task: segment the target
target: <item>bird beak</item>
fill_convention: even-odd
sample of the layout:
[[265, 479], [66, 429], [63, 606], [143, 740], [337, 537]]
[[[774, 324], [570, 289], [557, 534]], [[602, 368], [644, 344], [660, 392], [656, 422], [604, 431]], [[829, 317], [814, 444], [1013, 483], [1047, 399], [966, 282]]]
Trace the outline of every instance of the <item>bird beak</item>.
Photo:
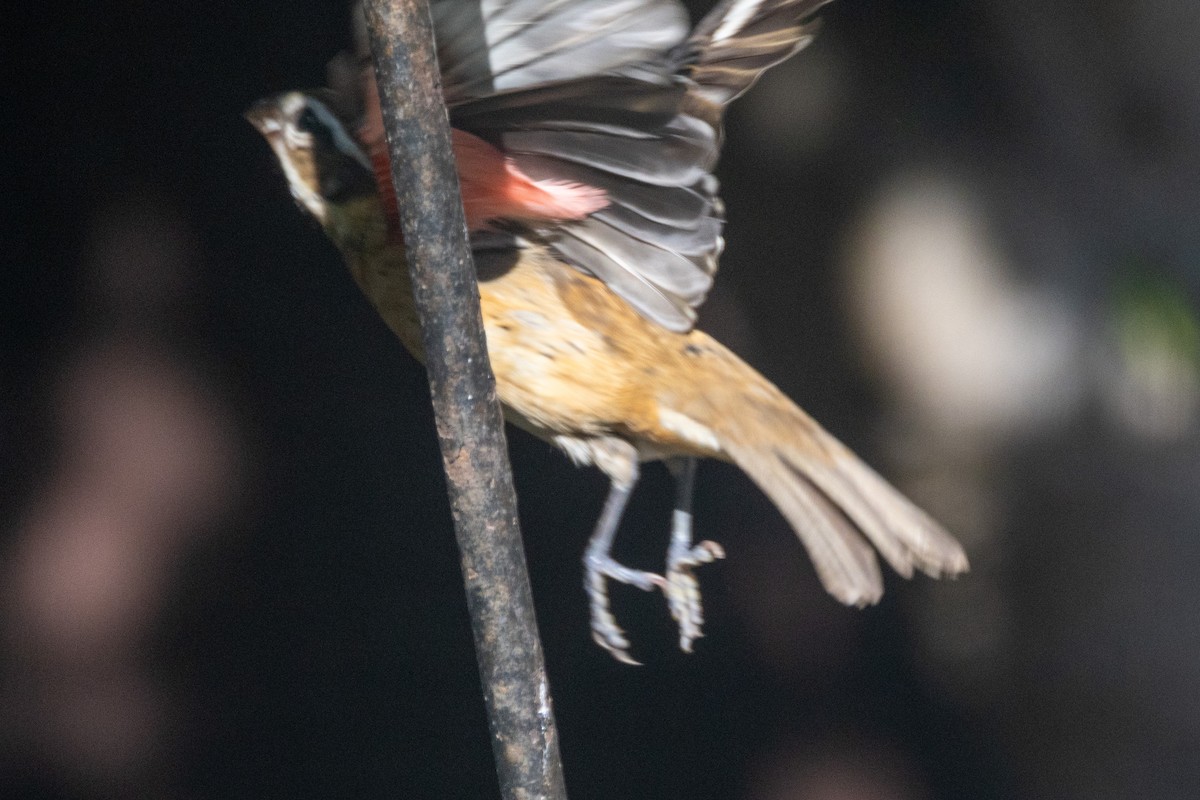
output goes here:
[[270, 100], [260, 100], [244, 112], [243, 117], [265, 137], [270, 140], [279, 135], [283, 129], [278, 120], [278, 105]]

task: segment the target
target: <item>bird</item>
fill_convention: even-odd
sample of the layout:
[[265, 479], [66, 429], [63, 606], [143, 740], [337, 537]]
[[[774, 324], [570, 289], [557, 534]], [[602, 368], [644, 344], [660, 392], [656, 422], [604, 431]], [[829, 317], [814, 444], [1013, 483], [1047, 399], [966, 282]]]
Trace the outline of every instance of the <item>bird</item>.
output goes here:
[[[722, 108], [749, 88], [763, 71], [804, 47], [816, 28], [811, 14], [827, 0], [724, 0], [690, 32], [678, 21], [687, 17], [675, 0], [570, 0], [534, 7], [522, 0], [469, 3], [434, 0], [431, 7], [478, 279], [481, 312], [498, 395], [507, 421], [554, 445], [578, 465], [598, 467], [611, 487], [582, 559], [594, 640], [617, 660], [634, 664], [630, 641], [611, 610], [607, 585], [613, 581], [663, 593], [686, 653], [702, 634], [703, 612], [696, 568], [725, 556], [718, 542], [693, 542], [692, 498], [698, 458], [733, 462], [769, 497], [800, 538], [825, 589], [843, 604], [861, 607], [879, 602], [884, 587], [876, 552], [900, 575], [955, 576], [969, 569], [966, 553], [955, 539], [759, 373], [693, 323], [721, 254], [723, 211], [712, 169], [720, 148]], [[314, 218], [341, 253], [354, 279], [399, 340], [420, 362], [424, 356], [379, 120], [368, 71], [355, 67], [355, 90], [334, 79], [335, 89], [284, 92], [261, 100], [245, 113], [277, 157], [295, 201]], [[610, 552], [626, 505], [647, 461], [664, 461], [674, 478], [675, 496], [665, 568], [661, 574], [622, 566]]]

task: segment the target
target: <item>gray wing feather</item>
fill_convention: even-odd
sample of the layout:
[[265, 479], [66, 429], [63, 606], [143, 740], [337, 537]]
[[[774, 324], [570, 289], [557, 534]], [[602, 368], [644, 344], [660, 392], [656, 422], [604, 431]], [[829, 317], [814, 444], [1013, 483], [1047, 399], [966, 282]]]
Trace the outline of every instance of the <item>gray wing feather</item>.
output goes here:
[[718, 106], [727, 104], [749, 89], [765, 70], [785, 60], [807, 45], [814, 37], [818, 24], [812, 17], [828, 0], [724, 0], [699, 23], [691, 35], [674, 53], [674, 59], [688, 76], [698, 84], [697, 93]]
[[593, 244], [586, 235], [564, 230], [562, 234], [554, 244], [554, 248], [565, 258], [602, 281], [623, 298], [643, 316], [671, 330], [686, 331], [695, 324], [695, 312], [685, 301], [664, 291], [631, 265], [617, 261], [611, 253]]
[[535, 179], [577, 182], [605, 190], [609, 205], [586, 220], [541, 226], [537, 232], [565, 259], [601, 279], [648, 318], [672, 330], [688, 330], [711, 284], [721, 249], [723, 211], [711, 172], [719, 155], [721, 109], [748, 88], [763, 70], [787, 58], [811, 39], [814, 28], [810, 16], [828, 0], [724, 0], [688, 35], [685, 10], [677, 0], [433, 0], [431, 6], [443, 76], [443, 89], [455, 126], [498, 144], [522, 170]]
[[712, 217], [719, 222], [721, 214], [715, 196], [717, 186], [716, 179], [711, 176], [698, 187], [674, 186], [661, 186], [634, 181], [582, 165], [544, 157], [526, 155], [513, 157], [517, 164], [525, 173], [536, 179], [563, 179], [604, 189], [611, 204], [622, 206], [644, 218], [662, 225], [692, 230], [705, 218]]
[[695, 220], [694, 227], [671, 226], [658, 223], [643, 217], [625, 206], [613, 204], [593, 214], [592, 218], [602, 222], [619, 232], [647, 244], [667, 249], [687, 258], [708, 273], [714, 272], [709, 257], [716, 243], [720, 242], [722, 220], [715, 217], [703, 217]]
[[689, 259], [679, 254], [639, 240], [615, 228], [606, 222], [593, 216], [581, 221], [569, 223], [561, 227], [553, 241], [556, 246], [566, 238], [576, 238], [608, 253], [614, 261], [643, 278], [658, 288], [682, 300], [689, 306], [698, 305], [712, 286], [713, 278]]
[[657, 58], [683, 40], [687, 33], [687, 13], [676, 0], [461, 0], [434, 0], [430, 6], [436, 34], [446, 100], [451, 104], [501, 91], [615, 71], [626, 65]]

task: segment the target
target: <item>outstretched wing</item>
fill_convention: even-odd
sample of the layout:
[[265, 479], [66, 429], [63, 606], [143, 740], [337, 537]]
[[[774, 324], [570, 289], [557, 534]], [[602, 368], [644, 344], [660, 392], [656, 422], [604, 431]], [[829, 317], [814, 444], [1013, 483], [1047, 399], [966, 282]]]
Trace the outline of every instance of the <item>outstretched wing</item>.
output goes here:
[[723, 106], [748, 88], [763, 70], [787, 58], [811, 39], [813, 25], [807, 20], [826, 0], [724, 0], [688, 36], [685, 12], [677, 0], [433, 0], [431, 6], [445, 95], [454, 127], [494, 144], [518, 175], [548, 187], [586, 187], [603, 192], [608, 204], [582, 219], [513, 215], [573, 265], [600, 278], [644, 316], [673, 331], [689, 330], [711, 286], [722, 246], [723, 210], [712, 171], [719, 155]]

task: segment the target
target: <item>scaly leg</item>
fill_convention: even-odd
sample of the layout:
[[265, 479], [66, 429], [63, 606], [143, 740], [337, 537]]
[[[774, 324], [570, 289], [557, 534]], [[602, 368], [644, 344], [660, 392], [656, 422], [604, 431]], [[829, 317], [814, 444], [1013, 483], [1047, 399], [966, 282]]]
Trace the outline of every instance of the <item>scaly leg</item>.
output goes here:
[[724, 557], [725, 553], [719, 544], [708, 540], [692, 545], [692, 500], [697, 459], [688, 457], [668, 460], [667, 465], [676, 481], [676, 496], [672, 522], [671, 538], [667, 556], [666, 582], [663, 588], [672, 616], [678, 624], [681, 650], [690, 654], [694, 640], [702, 635], [701, 630], [703, 619], [699, 585], [692, 572], [693, 568]]
[[585, 585], [589, 598], [591, 614], [591, 626], [594, 640], [620, 661], [631, 664], [638, 664], [628, 653], [629, 641], [611, 613], [606, 580], [611, 579], [648, 591], [665, 586], [664, 578], [656, 574], [628, 568], [618, 563], [611, 555], [611, 549], [624, 509], [638, 479], [638, 467], [635, 453], [633, 459], [622, 465], [625, 469], [613, 471], [625, 474], [618, 476], [610, 473], [610, 492], [584, 556]]

